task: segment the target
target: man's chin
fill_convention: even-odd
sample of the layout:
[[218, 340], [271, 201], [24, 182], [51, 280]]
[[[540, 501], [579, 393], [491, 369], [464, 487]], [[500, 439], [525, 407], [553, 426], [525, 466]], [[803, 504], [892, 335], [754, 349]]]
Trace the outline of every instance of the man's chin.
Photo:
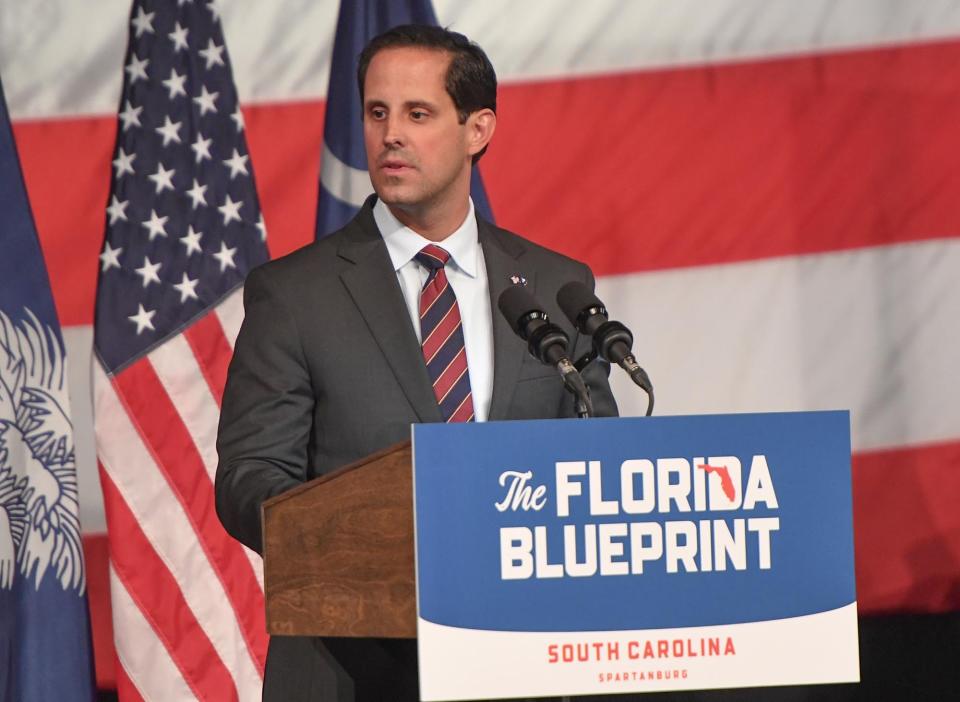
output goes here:
[[379, 200], [388, 206], [403, 210], [416, 209], [420, 203], [419, 197], [403, 188], [387, 187], [376, 187], [375, 190]]

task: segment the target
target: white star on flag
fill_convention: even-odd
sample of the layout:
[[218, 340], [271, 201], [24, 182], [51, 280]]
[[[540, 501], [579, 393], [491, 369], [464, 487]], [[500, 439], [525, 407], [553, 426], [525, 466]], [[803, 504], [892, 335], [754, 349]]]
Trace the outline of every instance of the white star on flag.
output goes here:
[[158, 169], [156, 173], [147, 177], [156, 183], [156, 194], [160, 194], [165, 189], [173, 190], [172, 178], [175, 173], [174, 169], [166, 170], [162, 163], [158, 162]]
[[170, 77], [162, 81], [162, 83], [169, 91], [169, 99], [172, 100], [178, 95], [186, 96], [187, 94], [184, 86], [187, 77], [186, 74], [181, 75], [177, 73], [175, 69], [171, 68]]
[[212, 255], [220, 262], [220, 271], [223, 272], [228, 268], [236, 268], [233, 258], [237, 250], [236, 248], [228, 248], [225, 242], [221, 241], [221, 246], [220, 251]]
[[189, 30], [181, 26], [178, 21], [175, 25], [175, 30], [169, 33], [168, 36], [174, 44], [174, 53], [182, 49], [188, 49], [187, 37]]
[[125, 69], [128, 72], [130, 84], [134, 84], [139, 79], [147, 80], [148, 78], [146, 71], [146, 68], [149, 63], [149, 59], [139, 59], [135, 54], [131, 54], [131, 58]]
[[109, 222], [112, 226], [116, 221], [121, 220], [127, 221], [125, 210], [128, 204], [128, 201], [121, 201], [113, 194], [111, 202], [107, 209], [107, 212], [109, 216]]
[[257, 229], [260, 231], [261, 240], [266, 243], [267, 234], [264, 217], [263, 217], [262, 212], [256, 225]]
[[216, 46], [212, 38], [208, 42], [207, 48], [199, 50], [198, 53], [206, 59], [206, 69], [209, 70], [215, 65], [223, 66], [224, 62], [222, 56], [224, 50], [224, 46]]
[[152, 319], [157, 312], [153, 310], [149, 311], [145, 310], [142, 304], [138, 304], [138, 313], [128, 317], [129, 320], [135, 322], [137, 326], [137, 335], [139, 336], [144, 329], [154, 330]]
[[194, 230], [193, 226], [189, 225], [187, 234], [180, 238], [181, 243], [183, 243], [186, 248], [186, 256], [188, 257], [194, 252], [198, 253], [202, 252], [199, 242], [202, 236], [202, 232]]
[[164, 124], [160, 127], [155, 128], [155, 131], [163, 137], [163, 146], [167, 146], [171, 140], [179, 144], [181, 140], [178, 132], [182, 123], [183, 122], [172, 122], [169, 116], [165, 116]]
[[119, 254], [122, 252], [123, 248], [119, 247], [115, 249], [110, 246], [110, 242], [107, 240], [103, 251], [99, 257], [102, 264], [101, 272], [105, 272], [114, 267], [120, 269]]
[[201, 204], [206, 205], [205, 192], [207, 189], [207, 185], [200, 185], [196, 178], [194, 179], [192, 188], [185, 193], [191, 198], [193, 210], [195, 209]]
[[234, 112], [231, 115], [231, 119], [236, 123], [237, 133], [243, 130], [245, 125], [244, 118], [240, 106], [238, 105]]
[[131, 125], [141, 126], [139, 115], [142, 111], [143, 107], [133, 107], [129, 100], [126, 101], [124, 110], [119, 113], [119, 117], [123, 123], [122, 131], [126, 131]]
[[223, 160], [223, 163], [230, 168], [230, 175], [231, 181], [239, 172], [245, 175], [249, 175], [245, 164], [249, 157], [246, 155], [240, 155], [237, 149], [234, 149], [230, 159]]
[[152, 241], [157, 236], [167, 237], [167, 233], [165, 230], [165, 226], [169, 218], [168, 216], [158, 216], [155, 210], [151, 210], [151, 215], [149, 220], [142, 222], [142, 227], [149, 229], [149, 240]]
[[136, 153], [127, 154], [122, 147], [119, 147], [117, 158], [112, 161], [116, 171], [115, 177], [119, 178], [126, 173], [134, 175], [134, 170], [132, 164], [136, 157]]
[[181, 283], [172, 285], [181, 293], [180, 303], [184, 303], [188, 299], [199, 299], [195, 289], [200, 279], [191, 280], [186, 273], [183, 273]]
[[195, 152], [196, 162], [197, 164], [201, 163], [203, 159], [211, 160], [210, 147], [212, 142], [212, 138], [203, 138], [203, 135], [198, 130], [196, 139], [191, 145], [191, 149]]
[[242, 201], [233, 202], [228, 193], [225, 197], [224, 204], [217, 208], [223, 215], [223, 224], [228, 225], [232, 220], [241, 221], [241, 217], [239, 215], [239, 211], [242, 206]]
[[201, 116], [205, 115], [208, 112], [217, 113], [215, 101], [219, 94], [218, 92], [209, 92], [204, 84], [201, 88], [201, 95], [193, 98], [193, 101], [199, 106]]
[[150, 33], [154, 33], [152, 22], [155, 15], [155, 12], [146, 13], [143, 7], [138, 7], [138, 14], [131, 21], [135, 28], [135, 36], [139, 37], [145, 32]]
[[147, 288], [151, 283], [155, 282], [159, 284], [160, 280], [157, 272], [161, 266], [160, 262], [155, 263], [151, 262], [149, 257], [145, 257], [143, 266], [135, 271], [143, 278], [143, 288]]

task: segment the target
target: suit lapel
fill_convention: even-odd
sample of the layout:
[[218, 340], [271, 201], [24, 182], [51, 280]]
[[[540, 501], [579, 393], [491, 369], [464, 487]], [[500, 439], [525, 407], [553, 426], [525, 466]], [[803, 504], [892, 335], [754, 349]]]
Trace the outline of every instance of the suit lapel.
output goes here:
[[399, 384], [421, 422], [440, 422], [442, 418], [423, 359], [391, 260], [372, 216], [372, 198], [364, 206], [354, 224], [352, 234], [345, 238], [338, 251], [340, 257], [355, 264], [340, 274], [342, 280], [393, 372]]
[[495, 227], [478, 218], [480, 240], [484, 254], [491, 304], [494, 353], [494, 381], [489, 420], [500, 420], [508, 418], [508, 412], [524, 358], [523, 345], [499, 310], [498, 301], [501, 294], [511, 282], [510, 276], [523, 274], [532, 290], [535, 285], [533, 271], [521, 271], [519, 259], [526, 249], [514, 240], [500, 236]]

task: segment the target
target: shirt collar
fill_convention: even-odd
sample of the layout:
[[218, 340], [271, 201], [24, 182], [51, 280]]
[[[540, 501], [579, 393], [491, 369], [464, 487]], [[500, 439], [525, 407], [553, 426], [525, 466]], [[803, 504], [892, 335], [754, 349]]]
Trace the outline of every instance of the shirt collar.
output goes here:
[[377, 199], [372, 211], [376, 224], [383, 238], [394, 268], [398, 270], [408, 263], [424, 246], [433, 243], [441, 247], [449, 253], [455, 266], [470, 277], [476, 277], [478, 268], [479, 243], [477, 222], [473, 202], [469, 199], [469, 209], [466, 217], [461, 226], [441, 242], [432, 242], [401, 223], [381, 200]]

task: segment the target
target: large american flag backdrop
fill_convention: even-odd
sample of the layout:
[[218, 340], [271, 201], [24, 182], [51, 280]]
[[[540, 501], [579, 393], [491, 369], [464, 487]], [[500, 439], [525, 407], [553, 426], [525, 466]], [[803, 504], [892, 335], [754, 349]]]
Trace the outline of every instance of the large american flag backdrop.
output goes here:
[[[960, 3], [821, 0], [802, 3], [753, 0], [622, 2], [615, 0], [534, 2], [437, 0], [437, 20], [473, 37], [488, 51], [501, 79], [498, 130], [480, 169], [498, 223], [593, 265], [599, 294], [636, 335], [635, 351], [657, 386], [657, 414], [850, 408], [852, 415], [857, 588], [862, 614], [960, 610], [960, 371], [960, 284]], [[105, 597], [104, 516], [93, 441], [91, 391], [85, 364], [93, 344], [94, 300], [111, 188], [116, 188], [117, 135], [131, 15], [129, 0], [34, 2], [0, 0], [0, 64], [21, 161], [71, 359], [83, 525], [87, 535], [91, 598]], [[336, 2], [222, 2], [222, 20], [244, 119], [246, 141], [273, 257], [313, 240], [328, 72], [338, 8]], [[132, 538], [151, 540], [150, 529], [198, 528], [197, 495], [183, 494], [178, 512], [129, 513]], [[164, 132], [152, 131], [154, 156], [137, 155], [132, 167], [156, 175], [154, 160], [176, 146], [190, 162], [195, 134], [179, 131], [183, 144], [163, 144]], [[114, 680], [103, 606], [96, 608], [100, 681]], [[643, 415], [646, 399], [617, 373], [614, 388], [624, 414]], [[164, 128], [164, 108], [151, 106], [140, 116]], [[137, 333], [136, 308], [115, 323]], [[179, 198], [194, 184], [179, 174], [172, 181]], [[218, 309], [226, 341], [237, 319]], [[142, 618], [139, 633], [154, 642], [163, 638]], [[148, 222], [157, 204], [128, 208]], [[132, 274], [130, 290], [142, 291], [147, 271]], [[230, 151], [216, 156], [230, 183]], [[147, 196], [173, 197], [150, 179]], [[129, 598], [113, 602], [114, 608], [144, 610]], [[130, 228], [146, 240], [152, 230], [141, 222]], [[216, 215], [223, 193], [208, 199]], [[201, 470], [212, 456], [194, 458]]]

